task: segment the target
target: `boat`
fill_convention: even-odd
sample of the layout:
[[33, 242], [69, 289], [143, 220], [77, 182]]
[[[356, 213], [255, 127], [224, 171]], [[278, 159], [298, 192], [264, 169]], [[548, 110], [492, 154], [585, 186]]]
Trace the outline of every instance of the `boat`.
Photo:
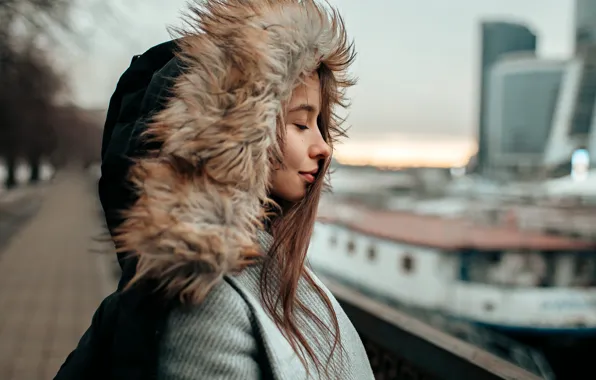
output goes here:
[[324, 197], [321, 202], [307, 258], [314, 270], [413, 309], [424, 310], [501, 332], [571, 339], [596, 336], [596, 242], [569, 236], [558, 236], [536, 230], [519, 228], [516, 223], [502, 224], [487, 224], [459, 215], [447, 217], [430, 213], [422, 214], [411, 211], [376, 209], [348, 200], [336, 197]]

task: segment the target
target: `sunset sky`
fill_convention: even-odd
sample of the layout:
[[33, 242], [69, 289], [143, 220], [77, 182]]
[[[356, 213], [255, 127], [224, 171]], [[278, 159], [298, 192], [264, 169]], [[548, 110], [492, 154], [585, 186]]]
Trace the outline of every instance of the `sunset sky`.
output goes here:
[[[345, 17], [349, 34], [354, 38], [358, 55], [352, 71], [359, 79], [359, 83], [350, 93], [354, 103], [349, 112], [350, 139], [337, 147], [336, 156], [342, 162], [400, 166], [417, 165], [437, 165], [444, 166], [463, 165], [475, 150], [478, 82], [479, 22], [483, 19], [502, 19], [526, 22], [539, 36], [539, 54], [548, 57], [567, 57], [572, 50], [573, 20], [573, 0], [425, 0], [412, 1], [398, 0], [332, 0]], [[58, 54], [68, 68], [76, 102], [87, 107], [106, 107], [118, 78], [130, 62], [131, 56], [168, 39], [167, 25], [177, 24], [185, 0], [133, 0], [127, 1], [105, 0], [113, 4], [113, 17], [99, 17], [100, 9], [89, 13], [85, 0], [80, 0], [81, 11], [76, 15], [78, 27], [91, 33], [91, 43], [84, 49], [73, 49]], [[104, 25], [100, 30], [93, 26], [97, 23]]]

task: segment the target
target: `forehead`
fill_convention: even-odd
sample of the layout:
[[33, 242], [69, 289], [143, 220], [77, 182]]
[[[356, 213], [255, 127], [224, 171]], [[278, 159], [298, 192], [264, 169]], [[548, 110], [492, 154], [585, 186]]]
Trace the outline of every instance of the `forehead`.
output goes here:
[[318, 112], [320, 110], [321, 98], [321, 94], [320, 83], [318, 75], [315, 72], [315, 74], [305, 77], [297, 87], [293, 91], [289, 104], [289, 110], [301, 105], [305, 106], [307, 105], [313, 108]]

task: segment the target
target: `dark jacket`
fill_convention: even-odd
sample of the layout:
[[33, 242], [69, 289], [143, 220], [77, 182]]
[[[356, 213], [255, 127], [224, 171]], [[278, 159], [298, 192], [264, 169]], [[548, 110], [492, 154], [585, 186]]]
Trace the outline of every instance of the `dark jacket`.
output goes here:
[[[153, 291], [152, 283], [145, 282], [125, 292], [121, 291], [135, 273], [136, 259], [126, 259], [125, 254], [119, 254], [118, 260], [122, 269], [122, 274], [117, 290], [103, 301], [92, 318], [91, 325], [80, 340], [75, 350], [69, 355], [54, 380], [106, 379], [141, 380], [156, 378], [158, 344], [169, 308]], [[175, 40], [157, 46], [134, 58], [129, 69], [123, 74], [111, 99], [102, 144], [102, 173], [99, 182], [99, 195], [108, 228], [111, 234], [122, 221], [119, 212], [134, 202], [135, 196], [125, 180], [133, 159], [154, 148], [139, 138], [145, 127], [147, 119], [162, 109], [173, 80], [180, 72], [179, 64], [173, 55]], [[155, 66], [162, 68], [154, 73]]]

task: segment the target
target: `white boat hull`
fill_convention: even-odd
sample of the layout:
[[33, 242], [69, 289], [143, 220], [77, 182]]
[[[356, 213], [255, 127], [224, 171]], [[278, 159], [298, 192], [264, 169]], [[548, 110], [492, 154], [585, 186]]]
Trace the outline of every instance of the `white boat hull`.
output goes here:
[[[359, 234], [346, 228], [333, 224], [317, 223], [309, 251], [309, 260], [314, 268], [398, 303], [417, 308], [435, 311], [472, 322], [492, 327], [543, 334], [596, 334], [596, 288], [522, 287], [465, 282], [458, 280], [459, 260], [457, 254], [424, 247], [407, 245]], [[407, 257], [411, 264], [409, 269], [403, 266]], [[374, 246], [374, 254], [370, 253]], [[350, 243], [352, 249], [347, 249]]]

